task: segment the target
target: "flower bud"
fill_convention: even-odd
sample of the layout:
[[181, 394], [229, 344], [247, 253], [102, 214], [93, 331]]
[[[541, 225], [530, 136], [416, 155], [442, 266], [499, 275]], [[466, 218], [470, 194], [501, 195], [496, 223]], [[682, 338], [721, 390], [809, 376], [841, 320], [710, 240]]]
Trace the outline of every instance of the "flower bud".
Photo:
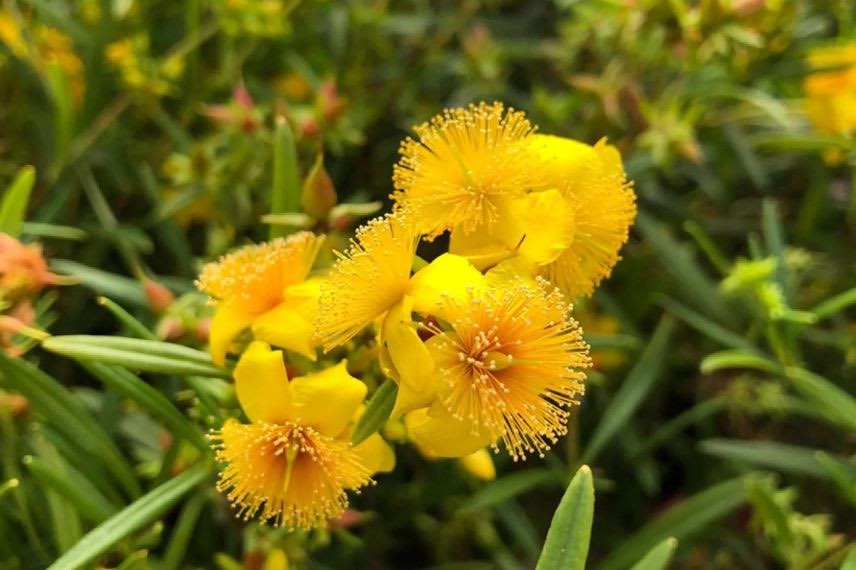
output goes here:
[[303, 184], [301, 202], [305, 212], [317, 219], [326, 219], [330, 211], [337, 204], [337, 196], [335, 188], [323, 164], [323, 155], [319, 153]]
[[171, 306], [175, 299], [174, 295], [167, 287], [160, 283], [149, 279], [146, 279], [143, 285], [145, 294], [147, 298], [149, 306], [155, 313], [162, 313]]

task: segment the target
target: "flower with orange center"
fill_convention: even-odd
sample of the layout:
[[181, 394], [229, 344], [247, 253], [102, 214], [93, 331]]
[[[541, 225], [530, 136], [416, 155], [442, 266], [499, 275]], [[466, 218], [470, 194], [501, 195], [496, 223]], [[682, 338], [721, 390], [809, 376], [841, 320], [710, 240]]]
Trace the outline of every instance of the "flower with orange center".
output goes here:
[[347, 252], [340, 254], [321, 290], [318, 315], [315, 322], [317, 338], [322, 342], [325, 350], [329, 350], [348, 341], [367, 325], [385, 313], [403, 298], [409, 289], [410, 275], [418, 238], [409, 225], [409, 220], [400, 213], [371, 220], [356, 230], [356, 236]]
[[233, 339], [242, 329], [251, 326], [255, 338], [299, 353], [313, 360], [316, 356], [312, 322], [315, 316], [321, 280], [316, 278], [307, 279], [323, 239], [309, 232], [300, 232], [286, 238], [278, 238], [262, 244], [248, 246], [224, 256], [217, 261], [205, 266], [196, 284], [199, 289], [213, 298], [217, 307], [210, 329], [210, 350], [215, 363], [222, 364]]
[[535, 130], [522, 112], [504, 108], [501, 103], [482, 104], [447, 110], [441, 115], [415, 128], [418, 139], [406, 138], [400, 146], [400, 161], [394, 166], [393, 180], [395, 191], [391, 196], [397, 203], [398, 208], [410, 211], [420, 232], [432, 238], [451, 228], [460, 226], [467, 233], [497, 217], [502, 197], [522, 195], [532, 183], [532, 174], [538, 172], [521, 143]]
[[217, 458], [225, 464], [218, 485], [245, 519], [258, 515], [260, 519], [290, 528], [310, 529], [342, 514], [348, 504], [346, 490], [356, 490], [372, 482], [371, 476], [378, 471], [390, 471], [395, 463], [391, 450], [377, 433], [355, 447], [350, 444], [351, 426], [367, 393], [365, 385], [348, 374], [345, 362], [320, 372], [288, 380], [281, 351], [273, 351], [264, 343], [256, 341], [243, 354], [234, 372], [237, 393], [242, 406], [251, 423], [245, 424], [230, 419], [212, 437], [217, 449]]
[[590, 365], [587, 346], [562, 294], [542, 279], [498, 278], [489, 275], [483, 288], [473, 291], [463, 303], [450, 299], [447, 308], [450, 329], [440, 328], [426, 343], [434, 362], [434, 372], [441, 384], [435, 405], [411, 413], [407, 419], [410, 435], [423, 448], [436, 456], [464, 456], [499, 438], [516, 461], [535, 451], [540, 454], [565, 433], [569, 407], [576, 403], [584, 388], [585, 371]]

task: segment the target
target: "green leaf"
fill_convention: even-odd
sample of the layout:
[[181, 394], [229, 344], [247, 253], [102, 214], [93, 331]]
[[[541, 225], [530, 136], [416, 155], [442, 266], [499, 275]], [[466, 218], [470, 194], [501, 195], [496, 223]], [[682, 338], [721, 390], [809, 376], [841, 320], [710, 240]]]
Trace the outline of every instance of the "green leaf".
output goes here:
[[487, 508], [517, 496], [531, 489], [547, 485], [556, 486], [562, 484], [562, 478], [554, 470], [543, 468], [532, 468], [507, 475], [488, 484], [469, 499], [460, 509], [467, 511]]
[[653, 387], [661, 372], [662, 365], [666, 358], [666, 353], [669, 348], [669, 339], [674, 328], [674, 321], [669, 317], [663, 317], [656, 329], [649, 343], [613, 398], [607, 410], [603, 413], [601, 421], [595, 429], [582, 456], [581, 463], [591, 463], [615, 435], [617, 435]]
[[[714, 438], [702, 441], [699, 445], [702, 452], [718, 457], [774, 470], [825, 479], [830, 478], [830, 474], [818, 457], [820, 450], [791, 445], [770, 441], [745, 441]], [[848, 465], [844, 458], [834, 458], [828, 455], [828, 459], [834, 459], [838, 465], [856, 475], [856, 469]]]
[[28, 362], [10, 357], [0, 350], [0, 371], [4, 382], [14, 390], [22, 394], [44, 418], [45, 422], [55, 427], [77, 446], [94, 459], [102, 461], [110, 470], [131, 496], [139, 496], [140, 490], [135, 474], [108, 435], [92, 416], [72, 394], [55, 380]]
[[121, 511], [88, 533], [76, 544], [50, 566], [48, 570], [61, 570], [85, 566], [107, 552], [115, 545], [135, 532], [156, 521], [184, 496], [209, 477], [211, 467], [206, 463], [196, 465], [138, 499]]
[[678, 283], [679, 289], [685, 296], [687, 301], [708, 316], [724, 323], [733, 322], [733, 317], [715, 284], [699, 266], [683, 245], [677, 241], [653, 218], [640, 211], [637, 218], [637, 226], [647, 242], [653, 249], [665, 269]]
[[23, 222], [21, 229], [21, 234], [33, 236], [41, 238], [52, 238], [69, 240], [74, 241], [82, 241], [86, 240], [88, 236], [87, 232], [76, 227], [46, 223], [32, 222]]
[[584, 570], [589, 548], [595, 501], [593, 481], [591, 470], [587, 465], [582, 465], [579, 469], [569, 485], [553, 517], [536, 570], [550, 570], [554, 569], [571, 570]]
[[823, 301], [810, 311], [818, 320], [823, 319], [836, 314], [856, 303], [856, 286], [842, 293]]
[[856, 543], [852, 543], [850, 550], [840, 568], [840, 570], [856, 570]]
[[[274, 139], [273, 177], [271, 199], [271, 214], [278, 214], [299, 212], [301, 190], [300, 179], [298, 169], [297, 152], [293, 134], [285, 117], [279, 116], [276, 120]], [[286, 229], [278, 225], [271, 225], [270, 232], [270, 238], [287, 235]]]
[[856, 400], [849, 393], [825, 378], [804, 369], [796, 367], [788, 367], [785, 371], [785, 376], [797, 390], [808, 400], [812, 402], [820, 408], [828, 419], [850, 431], [856, 431]]
[[598, 568], [598, 570], [623, 570], [642, 558], [655, 545], [670, 537], [680, 540], [732, 512], [746, 501], [747, 495], [743, 477], [723, 482], [708, 488], [672, 507], [629, 538], [624, 539], [621, 543]]
[[136, 280], [97, 269], [70, 260], [52, 259], [50, 265], [55, 272], [76, 278], [82, 284], [90, 288], [99, 294], [137, 307], [148, 308], [148, 301], [141, 284]]
[[157, 340], [156, 335], [149, 330], [149, 329], [122, 307], [108, 298], [102, 296], [97, 299], [98, 304], [104, 307], [112, 313], [120, 323], [122, 323], [130, 332], [135, 334], [137, 337], [148, 340]]
[[375, 392], [369, 401], [355, 428], [351, 438], [352, 445], [356, 445], [362, 442], [370, 436], [380, 430], [389, 417], [394, 407], [398, 391], [398, 386], [393, 380], [387, 379]]
[[69, 82], [62, 68], [57, 61], [51, 61], [47, 67], [47, 78], [54, 111], [54, 134], [53, 157], [50, 169], [51, 174], [49, 178], [55, 179], [57, 174], [61, 171], [66, 162], [70, 145], [74, 134], [74, 102], [72, 94], [69, 88]]
[[48, 351], [78, 360], [90, 360], [114, 364], [130, 369], [149, 372], [182, 375], [193, 375], [224, 378], [232, 376], [227, 370], [214, 366], [208, 354], [185, 346], [164, 342], [122, 337], [83, 335], [51, 336], [42, 342], [42, 347]]
[[752, 352], [757, 352], [756, 348], [742, 336], [727, 329], [708, 319], [702, 315], [667, 297], [663, 297], [659, 302], [665, 309], [679, 319], [698, 331], [712, 339], [724, 345]]
[[46, 489], [52, 489], [74, 506], [78, 513], [90, 523], [99, 524], [114, 514], [118, 510], [87, 478], [66, 463], [61, 471], [47, 463], [44, 459], [33, 456], [26, 456], [23, 461], [39, 485]]
[[724, 369], [736, 368], [741, 369], [751, 369], [775, 374], [780, 372], [780, 368], [775, 362], [757, 354], [756, 352], [739, 349], [722, 351], [711, 354], [704, 358], [700, 365], [700, 371], [705, 374], [709, 374]]
[[22, 225], [25, 217], [31, 191], [35, 182], [36, 171], [31, 165], [21, 168], [14, 180], [7, 188], [0, 203], [0, 232], [6, 233], [14, 237], [19, 237]]
[[632, 566], [631, 570], [664, 570], [668, 566], [678, 542], [675, 538], [669, 537], [649, 551], [639, 562]]
[[775, 202], [769, 199], [763, 201], [762, 212], [762, 227], [767, 248], [769, 255], [773, 256], [776, 260], [776, 270], [775, 272], [776, 280], [786, 300], [789, 301], [793, 298], [784, 253], [785, 248], [784, 235]]
[[119, 393], [134, 401], [161, 421], [171, 434], [187, 441], [202, 451], [207, 453], [210, 449], [208, 442], [200, 430], [183, 415], [161, 392], [149, 385], [133, 374], [125, 369], [97, 362], [83, 362], [82, 365], [94, 376]]
[[200, 516], [207, 500], [207, 496], [204, 489], [199, 491], [186, 502], [179, 515], [162, 561], [162, 569], [167, 570], [176, 570], [180, 568], [188, 546], [195, 530]]

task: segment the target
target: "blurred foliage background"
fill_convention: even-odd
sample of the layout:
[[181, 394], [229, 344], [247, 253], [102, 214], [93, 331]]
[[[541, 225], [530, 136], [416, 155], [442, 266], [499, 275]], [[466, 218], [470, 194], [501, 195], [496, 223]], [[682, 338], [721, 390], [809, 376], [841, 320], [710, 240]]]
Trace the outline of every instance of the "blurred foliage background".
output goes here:
[[[357, 222], [387, 206], [397, 146], [413, 127], [446, 107], [498, 99], [526, 112], [543, 131], [594, 143], [604, 136], [621, 149], [641, 210], [622, 261], [591, 302], [577, 304], [576, 313], [595, 352], [584, 405], [572, 419], [571, 433], [544, 459], [515, 464], [497, 455], [497, 479], [485, 482], [457, 462], [427, 462], [410, 446], [397, 446], [399, 468], [353, 500], [350, 515], [326, 531], [291, 533], [236, 520], [211, 483], [202, 435], [236, 405], [228, 382], [170, 369], [140, 377], [122, 367], [76, 358], [79, 362], [34, 347], [33, 332], [4, 329], [0, 371], [0, 568], [44, 568], [84, 537], [89, 550], [78, 563], [124, 568], [532, 568], [566, 482], [584, 462], [595, 474], [596, 502], [589, 566], [611, 570], [631, 567], [652, 547], [673, 536], [673, 568], [839, 568], [856, 540], [856, 123], [832, 128], [808, 119], [805, 78], [812, 72], [809, 53], [835, 45], [852, 54], [827, 66], [856, 69], [856, 9], [847, 1], [787, 2], [782, 0], [554, 1], [4, 0], [0, 11], [0, 183], [5, 187], [2, 231], [39, 243], [59, 281], [28, 299], [33, 326], [54, 334], [120, 334], [156, 338], [203, 350], [208, 312], [193, 280], [201, 264], [237, 245], [268, 238], [270, 226], [260, 220], [271, 211], [271, 188], [296, 173], [280, 152], [294, 140], [303, 188], [301, 211], [267, 221], [331, 233], [327, 242], [340, 248]], [[840, 81], [827, 97], [856, 93], [854, 74]], [[115, 514], [143, 495], [150, 508]], [[105, 521], [114, 522], [99, 537], [85, 534]], [[2, 309], [9, 313], [18, 303], [6, 291]], [[15, 209], [27, 204], [24, 224], [15, 223]], [[847, 108], [822, 107], [837, 119]]]

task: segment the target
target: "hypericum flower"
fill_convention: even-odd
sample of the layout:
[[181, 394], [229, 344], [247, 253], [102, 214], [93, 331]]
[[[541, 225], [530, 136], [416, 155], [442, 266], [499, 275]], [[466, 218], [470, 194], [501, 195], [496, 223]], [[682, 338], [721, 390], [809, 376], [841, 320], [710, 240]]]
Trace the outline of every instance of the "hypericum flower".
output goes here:
[[[809, 54], [809, 63], [816, 71], [807, 76], [804, 81], [804, 88], [806, 95], [806, 112], [815, 130], [822, 134], [848, 137], [856, 134], [856, 42], [844, 45], [817, 49]], [[829, 162], [837, 162], [840, 158], [832, 153], [828, 155]]]
[[532, 262], [537, 272], [556, 284], [569, 296], [590, 295], [602, 279], [608, 276], [619, 257], [618, 252], [627, 239], [628, 231], [636, 213], [635, 196], [626, 178], [617, 150], [602, 140], [594, 146], [559, 137], [536, 134], [525, 140], [525, 146], [532, 162], [537, 163], [542, 178], [526, 195], [503, 201], [497, 219], [471, 234], [456, 229], [452, 231], [450, 251], [467, 257], [481, 270], [511, 256], [520, 256]]
[[370, 483], [372, 474], [379, 471], [390, 471], [394, 465], [392, 451], [379, 435], [375, 434], [356, 447], [349, 443], [351, 424], [365, 397], [366, 385], [347, 373], [345, 362], [317, 373], [288, 380], [281, 351], [272, 351], [267, 344], [255, 340], [241, 357], [234, 373], [237, 393], [242, 406], [251, 423], [245, 424], [230, 419], [212, 438], [216, 443], [218, 460], [227, 463], [217, 484], [245, 519], [258, 515], [261, 520], [291, 528], [309, 529], [341, 514], [348, 505], [346, 490], [356, 490]]
[[446, 230], [459, 226], [467, 233], [495, 218], [502, 197], [520, 195], [533, 184], [532, 177], [538, 171], [520, 143], [532, 134], [534, 128], [521, 112], [506, 108], [500, 103], [482, 104], [447, 110], [441, 115], [415, 128], [419, 140], [405, 138], [400, 147], [400, 161], [394, 166], [393, 183], [396, 191], [391, 195], [399, 208], [411, 211], [420, 232], [432, 238]]
[[411, 436], [424, 448], [438, 456], [464, 456], [499, 438], [516, 461], [533, 452], [541, 454], [565, 432], [569, 406], [573, 405], [583, 392], [584, 370], [590, 366], [588, 349], [577, 323], [570, 318], [569, 307], [560, 291], [539, 277], [535, 282], [519, 278], [508, 281], [488, 278], [483, 290], [470, 294], [464, 303], [450, 299], [448, 309], [450, 330], [438, 327], [437, 334], [426, 341], [434, 363], [433, 373], [444, 386], [438, 390], [438, 403], [443, 406], [419, 411], [416, 420], [409, 418], [408, 425]]
[[323, 239], [309, 232], [300, 232], [286, 238], [278, 238], [266, 243], [248, 246], [221, 257], [218, 261], [205, 266], [196, 284], [201, 291], [214, 298], [217, 308], [210, 330], [210, 351], [215, 362], [221, 365], [233, 339], [242, 329], [252, 325], [254, 338], [300, 353], [310, 359], [315, 359], [313, 322], [317, 308], [317, 300], [320, 293], [320, 280], [307, 278]]
[[316, 333], [326, 351], [346, 342], [367, 325], [397, 304], [408, 291], [411, 269], [419, 237], [411, 228], [401, 213], [373, 219], [357, 229], [356, 236], [347, 252], [341, 254], [322, 287], [316, 324]]

